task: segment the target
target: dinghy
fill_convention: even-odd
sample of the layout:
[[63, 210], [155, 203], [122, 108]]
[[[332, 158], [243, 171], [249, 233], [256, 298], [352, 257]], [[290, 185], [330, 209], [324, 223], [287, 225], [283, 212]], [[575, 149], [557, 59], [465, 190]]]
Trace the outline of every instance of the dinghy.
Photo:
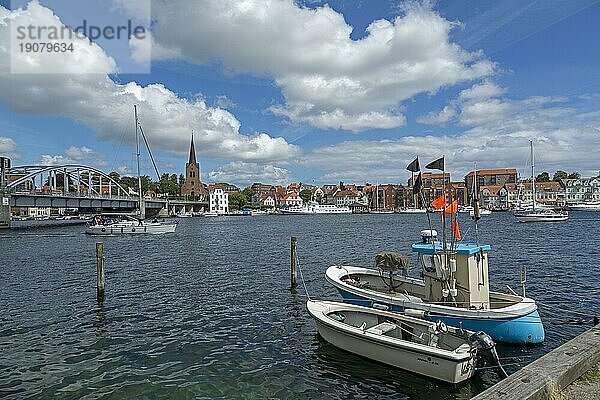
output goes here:
[[308, 311], [316, 322], [319, 334], [328, 342], [337, 347], [355, 354], [405, 370], [431, 378], [455, 384], [467, 380], [473, 376], [477, 368], [483, 365], [491, 365], [503, 377], [507, 377], [499, 361], [495, 348], [495, 344], [490, 337], [482, 332], [477, 333], [447, 326], [441, 321], [436, 323], [396, 313], [344, 303], [310, 300], [306, 303]]

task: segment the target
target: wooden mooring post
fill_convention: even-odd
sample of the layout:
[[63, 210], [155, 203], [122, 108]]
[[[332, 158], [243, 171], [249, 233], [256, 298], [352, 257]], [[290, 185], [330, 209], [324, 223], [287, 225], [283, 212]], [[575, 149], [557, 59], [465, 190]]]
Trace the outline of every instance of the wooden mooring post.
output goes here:
[[96, 242], [96, 250], [97, 272], [97, 301], [100, 303], [104, 302], [105, 292], [104, 264], [103, 246], [103, 242]]
[[290, 255], [291, 269], [290, 284], [291, 282], [290, 289], [295, 290], [297, 286], [297, 259], [298, 261], [297, 254], [297, 237], [292, 235], [291, 240]]

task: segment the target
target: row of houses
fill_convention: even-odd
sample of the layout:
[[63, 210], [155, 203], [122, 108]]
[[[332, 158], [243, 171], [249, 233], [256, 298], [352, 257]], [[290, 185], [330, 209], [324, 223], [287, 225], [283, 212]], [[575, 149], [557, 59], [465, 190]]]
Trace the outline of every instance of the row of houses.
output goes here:
[[[311, 200], [324, 204], [334, 204], [340, 206], [363, 206], [370, 209], [391, 210], [427, 206], [446, 190], [447, 195], [462, 205], [470, 204], [473, 195], [477, 191], [481, 206], [496, 210], [505, 210], [513, 208], [521, 202], [530, 202], [534, 199], [531, 180], [520, 180], [516, 169], [495, 169], [473, 171], [466, 175], [463, 181], [452, 181], [450, 173], [422, 173], [422, 190], [418, 196], [413, 195], [413, 177], [406, 184], [365, 185], [345, 184], [316, 186], [303, 183], [292, 183], [288, 187], [258, 183], [252, 185], [252, 202], [267, 207], [296, 206], [304, 203], [300, 195], [301, 191], [310, 190]], [[536, 182], [536, 202], [558, 207], [585, 202], [600, 202], [600, 176], [590, 178], [566, 179], [556, 182]]]

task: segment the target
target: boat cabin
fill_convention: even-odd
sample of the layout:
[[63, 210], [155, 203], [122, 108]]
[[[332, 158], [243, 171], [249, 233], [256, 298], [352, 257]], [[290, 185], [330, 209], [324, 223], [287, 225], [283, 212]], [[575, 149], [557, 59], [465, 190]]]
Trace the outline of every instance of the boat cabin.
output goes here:
[[488, 260], [488, 253], [491, 249], [491, 245], [471, 243], [456, 243], [453, 247], [448, 242], [444, 248], [443, 243], [437, 240], [437, 233], [434, 229], [421, 231], [422, 241], [412, 245], [412, 250], [417, 253], [425, 286], [424, 297], [429, 302], [445, 304], [455, 304], [460, 307], [472, 309], [489, 309]]

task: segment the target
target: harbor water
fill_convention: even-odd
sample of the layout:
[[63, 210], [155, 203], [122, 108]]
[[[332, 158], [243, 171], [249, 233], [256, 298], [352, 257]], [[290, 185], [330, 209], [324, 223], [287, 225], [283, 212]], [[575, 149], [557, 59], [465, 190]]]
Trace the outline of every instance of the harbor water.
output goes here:
[[[346, 353], [322, 340], [305, 308], [306, 297], [301, 280], [296, 294], [290, 292], [290, 236], [297, 235], [300, 266], [309, 294], [316, 298], [341, 299], [324, 278], [326, 267], [338, 263], [372, 266], [376, 252], [397, 251], [406, 254], [428, 224], [425, 215], [369, 215], [264, 216], [179, 219], [178, 232], [168, 235], [94, 238], [83, 234], [83, 225], [19, 229], [0, 233], [0, 398], [109, 399], [153, 398], [318, 399], [468, 399], [498, 381], [494, 372], [484, 371], [466, 384], [454, 386], [427, 379]], [[495, 213], [480, 220], [480, 241], [491, 244], [489, 281], [493, 290], [505, 291], [507, 284], [520, 293], [519, 267], [527, 266], [527, 295], [537, 300], [546, 330], [546, 343], [536, 346], [499, 346], [499, 354], [509, 374], [589, 328], [591, 316], [600, 314], [600, 250], [595, 240], [600, 236], [600, 213], [572, 212], [567, 223], [518, 224], [510, 213]], [[107, 298], [102, 306], [96, 302], [95, 242], [104, 241]], [[464, 240], [473, 240], [475, 231], [469, 218], [460, 214], [460, 226]], [[418, 276], [415, 256], [411, 254], [414, 276]]]

